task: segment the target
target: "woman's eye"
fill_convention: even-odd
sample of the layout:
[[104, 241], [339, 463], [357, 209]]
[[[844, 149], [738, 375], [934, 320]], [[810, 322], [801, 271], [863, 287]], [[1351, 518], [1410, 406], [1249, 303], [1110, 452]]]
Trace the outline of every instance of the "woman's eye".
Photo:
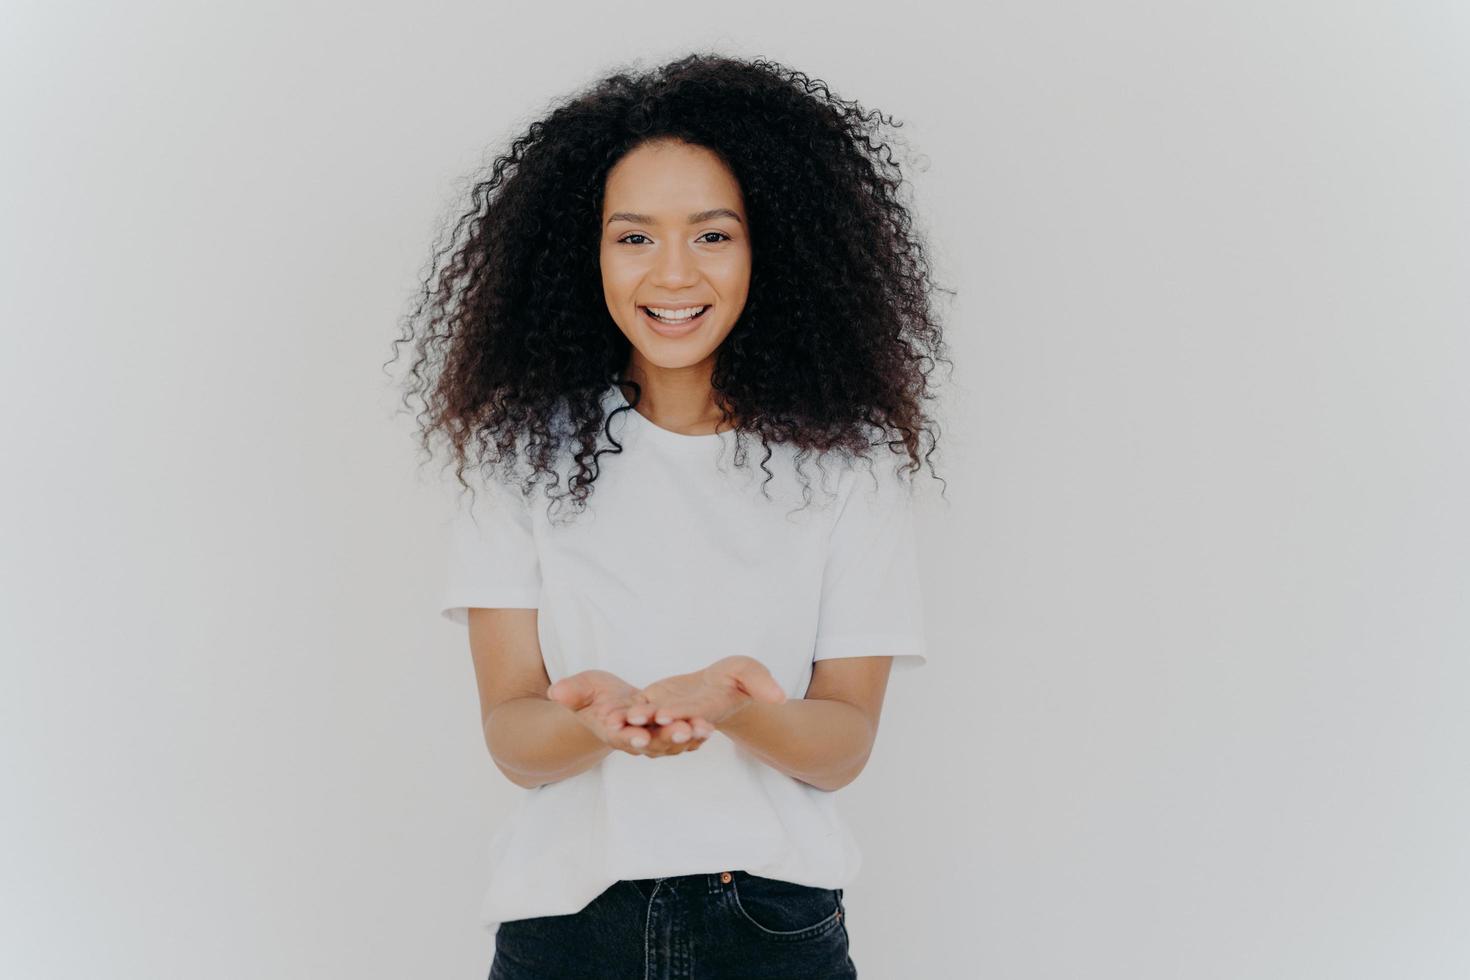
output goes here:
[[[714, 235], [719, 237], [716, 241], [707, 243], [715, 244], [719, 241], [731, 240], [731, 237], [722, 232], [714, 231], [703, 233], [697, 240], [705, 240], [707, 236]], [[621, 243], [638, 244], [630, 240], [634, 239], [646, 239], [648, 237], [640, 233], [631, 233], [618, 240]]]

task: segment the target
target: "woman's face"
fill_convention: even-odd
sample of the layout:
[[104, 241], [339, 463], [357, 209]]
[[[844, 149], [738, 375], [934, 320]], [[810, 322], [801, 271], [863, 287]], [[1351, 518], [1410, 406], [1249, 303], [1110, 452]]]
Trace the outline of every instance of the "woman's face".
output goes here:
[[[752, 256], [741, 190], [733, 175], [712, 151], [685, 143], [665, 141], [640, 145], [617, 162], [607, 176], [604, 195], [600, 264], [606, 304], [616, 323], [645, 361], [663, 368], [685, 368], [711, 358], [738, 319], [748, 296]], [[658, 319], [648, 308], [669, 314], [667, 321]]]

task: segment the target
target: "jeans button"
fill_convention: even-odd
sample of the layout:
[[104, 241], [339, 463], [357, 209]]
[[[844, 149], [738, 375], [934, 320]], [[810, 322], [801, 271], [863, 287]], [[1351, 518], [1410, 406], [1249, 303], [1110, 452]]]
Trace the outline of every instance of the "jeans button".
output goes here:
[[720, 877], [722, 883], [727, 884], [732, 880], [732, 876], [730, 872], [726, 871], [727, 872], [722, 872]]

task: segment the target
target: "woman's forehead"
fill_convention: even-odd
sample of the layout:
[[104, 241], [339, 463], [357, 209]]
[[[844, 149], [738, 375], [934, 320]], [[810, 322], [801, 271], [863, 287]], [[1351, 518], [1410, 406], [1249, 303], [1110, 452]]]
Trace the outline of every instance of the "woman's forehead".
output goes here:
[[709, 151], [697, 147], [657, 148], [639, 147], [623, 157], [608, 174], [604, 199], [604, 212], [640, 215], [641, 219], [662, 220], [672, 223], [719, 218], [719, 209], [735, 212], [737, 220], [741, 211], [740, 188], [734, 176], [720, 159]]

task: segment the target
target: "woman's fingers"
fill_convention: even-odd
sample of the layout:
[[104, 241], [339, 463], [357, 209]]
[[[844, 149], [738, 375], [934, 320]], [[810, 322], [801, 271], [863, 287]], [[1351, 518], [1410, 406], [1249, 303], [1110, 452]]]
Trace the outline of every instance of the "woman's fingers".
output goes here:
[[648, 744], [650, 740], [650, 734], [646, 727], [630, 724], [627, 717], [627, 708], [617, 707], [606, 711], [602, 716], [601, 723], [604, 740], [614, 747], [624, 751], [634, 751]]
[[652, 737], [646, 729], [640, 726], [625, 725], [619, 727], [612, 732], [607, 740], [611, 745], [621, 750], [636, 753], [640, 751], [650, 744]]
[[[687, 733], [689, 739], [700, 741], [708, 738], [714, 732], [714, 726], [706, 720], [699, 714], [691, 712], [686, 714], [676, 710], [671, 712], [672, 718], [667, 724], [673, 730]], [[658, 717], [664, 717], [661, 710]]]
[[[651, 756], [673, 755], [685, 751], [696, 749], [706, 741], [707, 736], [696, 737], [693, 728], [688, 722], [677, 721], [665, 726], [656, 726], [648, 734], [648, 740], [643, 743], [640, 736], [636, 734], [629, 739], [630, 751], [636, 754]], [[633, 728], [634, 732], [644, 732], [642, 728]]]
[[671, 745], [675, 744], [674, 733], [668, 726], [641, 725], [633, 723], [625, 709], [616, 709], [608, 714], [609, 741], [617, 747], [638, 754], [663, 754]]
[[[654, 756], [672, 754], [698, 747], [714, 732], [714, 726], [698, 714], [687, 718], [668, 716], [663, 709], [651, 704], [635, 704], [631, 706], [613, 709], [606, 717], [608, 741], [616, 747], [633, 754]], [[662, 725], [654, 720], [654, 714], [670, 720]], [[679, 714], [676, 707], [671, 714]]]
[[[676, 732], [685, 732], [689, 739], [704, 740], [714, 732], [714, 725], [705, 719], [703, 710], [690, 706], [674, 705], [649, 706], [647, 716], [640, 713], [639, 717], [651, 718], [651, 724], [663, 727], [667, 727]], [[634, 720], [630, 713], [630, 724]]]
[[[675, 706], [668, 712], [641, 695], [612, 707], [598, 703], [602, 694], [585, 674], [566, 678], [548, 687], [547, 696], [569, 707], [580, 706], [579, 714], [585, 722], [600, 731], [602, 739], [615, 748], [632, 754], [654, 756], [670, 755], [698, 747], [713, 733], [714, 727], [702, 717]], [[655, 721], [655, 713], [667, 721]]]
[[641, 747], [645, 754], [655, 755], [670, 754], [682, 750], [691, 739], [687, 723], [677, 722], [673, 724], [653, 727], [650, 736], [650, 740]]
[[670, 703], [657, 705], [653, 718], [655, 724], [667, 725], [679, 720], [690, 721], [701, 714], [701, 710], [695, 706], [686, 702], [672, 702]]

